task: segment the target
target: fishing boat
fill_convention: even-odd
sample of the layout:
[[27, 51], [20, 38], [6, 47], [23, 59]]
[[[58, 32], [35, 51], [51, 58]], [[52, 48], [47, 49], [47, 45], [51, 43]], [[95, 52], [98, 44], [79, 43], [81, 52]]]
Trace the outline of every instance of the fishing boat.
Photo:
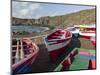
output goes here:
[[62, 60], [60, 64], [58, 64], [58, 66], [53, 70], [55, 71], [59, 71], [72, 70], [70, 71], [75, 70], [85, 70], [92, 69], [96, 69], [96, 61], [95, 50], [91, 50], [79, 48], [74, 48], [69, 54], [64, 57], [63, 62]]
[[96, 32], [95, 33], [96, 29], [95, 24], [91, 24], [89, 25], [74, 25], [75, 28], [79, 29], [79, 35], [84, 38], [90, 39], [90, 38], [95, 36]]
[[91, 37], [95, 37], [96, 32], [94, 31], [80, 31], [79, 33], [80, 37], [88, 39], [91, 39]]
[[12, 39], [12, 58], [11, 56], [12, 60], [12, 66], [11, 64], [12, 69], [12, 73], [15, 74], [27, 73], [28, 72], [32, 69], [31, 68], [32, 62], [33, 64], [38, 54], [39, 50], [38, 46], [34, 43], [28, 38], [21, 38], [19, 39], [15, 38], [17, 39]]
[[73, 26], [80, 29], [79, 34], [80, 37], [87, 39], [89, 39], [93, 45], [96, 45], [96, 38], [95, 40], [96, 34], [96, 29], [95, 24], [91, 25], [77, 25]]
[[72, 33], [72, 37], [75, 38], [77, 38], [79, 35], [79, 29], [78, 29], [74, 27], [69, 27], [66, 29], [64, 29], [71, 32]]
[[74, 25], [74, 27], [80, 29], [80, 31], [86, 30], [90, 30], [95, 31], [96, 29], [95, 24], [92, 24], [88, 25]]
[[72, 37], [72, 33], [69, 31], [64, 30], [60, 29], [56, 29], [58, 30], [54, 30], [51, 34], [47, 35], [44, 39], [44, 41], [48, 50], [49, 55], [52, 61], [56, 61], [56, 60], [59, 56], [59, 54], [60, 56], [62, 52], [63, 54], [64, 49], [70, 42]]

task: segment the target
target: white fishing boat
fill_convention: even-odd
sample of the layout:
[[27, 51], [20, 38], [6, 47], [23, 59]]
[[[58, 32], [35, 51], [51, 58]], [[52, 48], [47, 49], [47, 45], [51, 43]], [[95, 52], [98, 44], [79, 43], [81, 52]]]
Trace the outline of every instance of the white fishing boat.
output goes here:
[[91, 39], [91, 37], [95, 37], [96, 32], [94, 31], [80, 31], [79, 33], [80, 37], [86, 38], [87, 39]]
[[86, 38], [87, 39], [91, 39], [91, 37], [95, 37], [96, 31], [96, 29], [95, 24], [90, 24], [86, 25], [74, 25], [74, 27], [79, 29], [79, 33], [80, 37]]
[[72, 37], [72, 33], [69, 31], [64, 30], [60, 29], [58, 29], [56, 30], [50, 34], [45, 37], [44, 40], [45, 43], [48, 50], [49, 55], [51, 59], [51, 60], [56, 61], [56, 60], [61, 53], [63, 52], [65, 46], [66, 47], [70, 42]]
[[95, 39], [96, 35], [96, 28], [93, 24], [92, 26], [85, 26], [83, 30], [79, 30], [81, 31], [79, 33], [80, 37], [87, 39], [89, 39], [93, 45], [96, 45], [96, 37]]

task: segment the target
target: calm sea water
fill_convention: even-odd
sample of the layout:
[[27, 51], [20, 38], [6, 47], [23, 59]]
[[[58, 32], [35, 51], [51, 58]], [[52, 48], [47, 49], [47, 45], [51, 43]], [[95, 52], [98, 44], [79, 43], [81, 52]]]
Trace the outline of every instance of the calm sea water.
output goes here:
[[23, 32], [23, 31], [32, 33], [33, 32], [38, 32], [36, 33], [44, 32], [50, 29], [47, 27], [42, 27], [30, 26], [25, 26], [21, 25], [23, 26], [12, 26], [11, 29], [12, 27], [12, 32]]

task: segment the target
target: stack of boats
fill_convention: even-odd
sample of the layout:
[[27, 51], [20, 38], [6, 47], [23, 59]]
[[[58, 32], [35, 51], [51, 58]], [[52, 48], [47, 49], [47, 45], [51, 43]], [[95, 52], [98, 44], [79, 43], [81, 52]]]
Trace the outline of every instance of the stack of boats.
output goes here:
[[90, 40], [93, 45], [96, 45], [96, 29], [95, 24], [91, 24], [93, 25], [76, 25], [73, 27], [78, 28], [80, 29], [79, 33], [80, 37], [85, 38]]
[[64, 49], [70, 42], [72, 37], [73, 38], [78, 38], [79, 36], [83, 38], [89, 39], [93, 45], [96, 45], [95, 35], [96, 31], [95, 33], [96, 30], [95, 25], [76, 25], [73, 27], [69, 27], [65, 29], [58, 29], [54, 30], [51, 34], [47, 35], [44, 39], [44, 41], [48, 50], [49, 55], [52, 60], [55, 61], [56, 61], [56, 60], [59, 56], [60, 54], [61, 56], [61, 52], [62, 54]]
[[[81, 37], [85, 38], [90, 39], [93, 45], [96, 45], [95, 34], [96, 29], [95, 26], [82, 26], [78, 25], [77, 27], [76, 25], [73, 27], [69, 27], [66, 29], [57, 29], [55, 30], [51, 33], [44, 37], [44, 41], [48, 51], [48, 53], [50, 57], [51, 61], [55, 62], [59, 57], [61, 55], [64, 53], [65, 49], [71, 41], [72, 37], [74, 37], [75, 38], [80, 36]], [[32, 63], [34, 63], [35, 60], [38, 54], [39, 50], [38, 46], [34, 43], [28, 38], [22, 38], [18, 39], [12, 39], [12, 70], [13, 74], [20, 73], [28, 73], [26, 72], [30, 71]], [[95, 54], [94, 52], [90, 52], [90, 50], [86, 50], [74, 49], [73, 51], [69, 53], [70, 54], [65, 57], [65, 58], [58, 66], [54, 71], [66, 70], [70, 70], [85, 69], [94, 69], [95, 67]], [[74, 65], [72, 65], [72, 62], [74, 58], [75, 60]], [[86, 64], [86, 67], [80, 63], [84, 63], [83, 62]], [[80, 64], [76, 64], [76, 62], [78, 63]], [[76, 66], [79, 65], [78, 67]], [[82, 61], [83, 59], [84, 61]]]
[[74, 27], [69, 27], [64, 30], [67, 30], [71, 32], [73, 36], [71, 37], [75, 38], [78, 38], [79, 36], [86, 39], [89, 39], [93, 45], [96, 45], [96, 39], [95, 41], [96, 37], [96, 29], [95, 24], [91, 25], [74, 25]]
[[36, 44], [32, 42], [29, 38], [22, 38], [18, 39], [12, 39], [12, 73], [15, 74], [20, 73], [18, 74], [22, 73], [26, 73], [30, 71], [31, 70], [31, 66], [32, 64], [35, 60], [38, 54], [39, 49]]

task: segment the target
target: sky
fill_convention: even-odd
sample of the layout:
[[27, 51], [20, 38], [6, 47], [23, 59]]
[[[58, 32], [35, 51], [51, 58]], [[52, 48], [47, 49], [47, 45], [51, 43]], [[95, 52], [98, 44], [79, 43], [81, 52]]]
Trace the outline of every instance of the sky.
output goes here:
[[95, 8], [95, 6], [91, 6], [77, 5], [71, 5], [65, 4], [67, 5], [63, 4], [57, 4], [43, 3], [25, 2], [16, 1], [12, 1], [12, 16], [15, 17], [20, 18], [24, 18], [25, 20], [25, 18], [29, 19], [33, 18], [37, 19], [44, 16], [51, 16], [62, 15], [71, 13], [76, 12], [87, 9], [91, 9]]

